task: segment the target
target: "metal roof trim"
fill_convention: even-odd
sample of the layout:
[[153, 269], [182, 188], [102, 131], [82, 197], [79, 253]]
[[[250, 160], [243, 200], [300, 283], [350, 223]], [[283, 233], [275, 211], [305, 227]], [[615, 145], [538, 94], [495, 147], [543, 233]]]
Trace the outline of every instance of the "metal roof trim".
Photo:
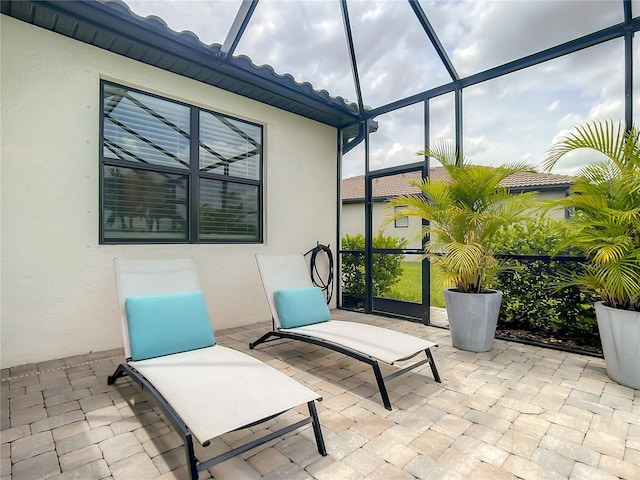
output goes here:
[[[333, 96], [325, 89], [317, 89], [309, 82], [298, 82], [290, 73], [280, 74], [275, 71], [274, 67], [268, 64], [258, 65], [254, 63], [248, 56], [242, 54], [232, 56], [232, 61], [237, 62], [239, 68], [253, 69], [257, 75], [264, 71], [269, 73], [265, 76], [288, 81], [300, 88], [305, 90], [310, 94], [321, 95], [329, 101], [340, 105], [347, 108], [357, 115], [358, 111], [358, 107], [356, 103], [350, 101], [340, 96]], [[242, 61], [250, 64], [246, 67], [242, 66]]]

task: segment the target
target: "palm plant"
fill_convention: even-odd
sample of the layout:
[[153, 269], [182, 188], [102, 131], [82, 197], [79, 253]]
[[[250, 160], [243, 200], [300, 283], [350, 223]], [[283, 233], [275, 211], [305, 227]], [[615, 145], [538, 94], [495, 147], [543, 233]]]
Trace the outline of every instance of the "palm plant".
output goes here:
[[501, 228], [523, 219], [526, 211], [532, 209], [534, 192], [513, 194], [500, 183], [517, 172], [532, 171], [525, 164], [520, 163], [491, 167], [470, 164], [455, 148], [451, 142], [439, 142], [431, 149], [418, 152], [418, 154], [431, 157], [441, 163], [448, 173], [449, 180], [437, 180], [428, 178], [409, 182], [420, 190], [419, 194], [398, 196], [389, 202], [388, 207], [393, 213], [386, 218], [387, 223], [404, 216], [418, 217], [430, 222], [421, 232], [430, 239], [425, 245], [425, 254], [435, 266], [444, 273], [444, 281], [448, 284], [453, 284], [458, 291], [468, 293], [483, 293], [495, 276], [506, 267], [505, 262], [496, 258], [492, 240]]
[[575, 210], [575, 214], [570, 223], [572, 234], [560, 247], [575, 246], [583, 250], [589, 259], [583, 270], [569, 282], [597, 294], [607, 307], [636, 311], [640, 310], [640, 133], [636, 128], [626, 131], [621, 124], [609, 121], [587, 123], [576, 127], [574, 132], [568, 134], [550, 148], [543, 165], [548, 171], [567, 154], [579, 149], [590, 149], [605, 156], [604, 160], [582, 167], [578, 172], [570, 196], [552, 203]]

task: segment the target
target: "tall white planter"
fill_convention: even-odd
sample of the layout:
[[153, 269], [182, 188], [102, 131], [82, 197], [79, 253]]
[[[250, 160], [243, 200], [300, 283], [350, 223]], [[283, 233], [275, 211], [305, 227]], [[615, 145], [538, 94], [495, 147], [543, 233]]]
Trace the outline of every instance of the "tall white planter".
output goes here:
[[640, 389], [640, 312], [635, 312], [607, 307], [601, 302], [596, 302], [595, 309], [608, 376], [618, 383], [636, 389]]
[[444, 294], [453, 347], [474, 352], [485, 352], [492, 349], [503, 292], [489, 289], [486, 293], [462, 293], [453, 289], [445, 289]]

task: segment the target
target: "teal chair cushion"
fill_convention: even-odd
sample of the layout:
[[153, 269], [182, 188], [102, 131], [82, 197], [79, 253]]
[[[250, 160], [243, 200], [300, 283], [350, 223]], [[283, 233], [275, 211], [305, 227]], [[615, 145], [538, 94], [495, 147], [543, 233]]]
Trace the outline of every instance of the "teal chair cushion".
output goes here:
[[142, 360], [206, 347], [214, 345], [215, 340], [208, 313], [205, 300], [202, 291], [177, 294], [156, 296], [130, 297], [125, 300], [125, 305], [132, 360]]
[[274, 292], [274, 301], [280, 322], [281, 328], [294, 328], [302, 326], [324, 322], [330, 320], [330, 313], [324, 297], [320, 288], [316, 287], [280, 290]]

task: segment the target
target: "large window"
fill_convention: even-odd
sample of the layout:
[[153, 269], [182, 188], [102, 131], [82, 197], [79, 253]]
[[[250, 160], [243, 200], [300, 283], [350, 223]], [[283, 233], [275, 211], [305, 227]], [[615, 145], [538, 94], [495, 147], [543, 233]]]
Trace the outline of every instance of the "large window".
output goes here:
[[102, 108], [101, 141], [100, 243], [260, 243], [262, 239], [262, 126], [217, 113], [106, 82], [101, 83]]

